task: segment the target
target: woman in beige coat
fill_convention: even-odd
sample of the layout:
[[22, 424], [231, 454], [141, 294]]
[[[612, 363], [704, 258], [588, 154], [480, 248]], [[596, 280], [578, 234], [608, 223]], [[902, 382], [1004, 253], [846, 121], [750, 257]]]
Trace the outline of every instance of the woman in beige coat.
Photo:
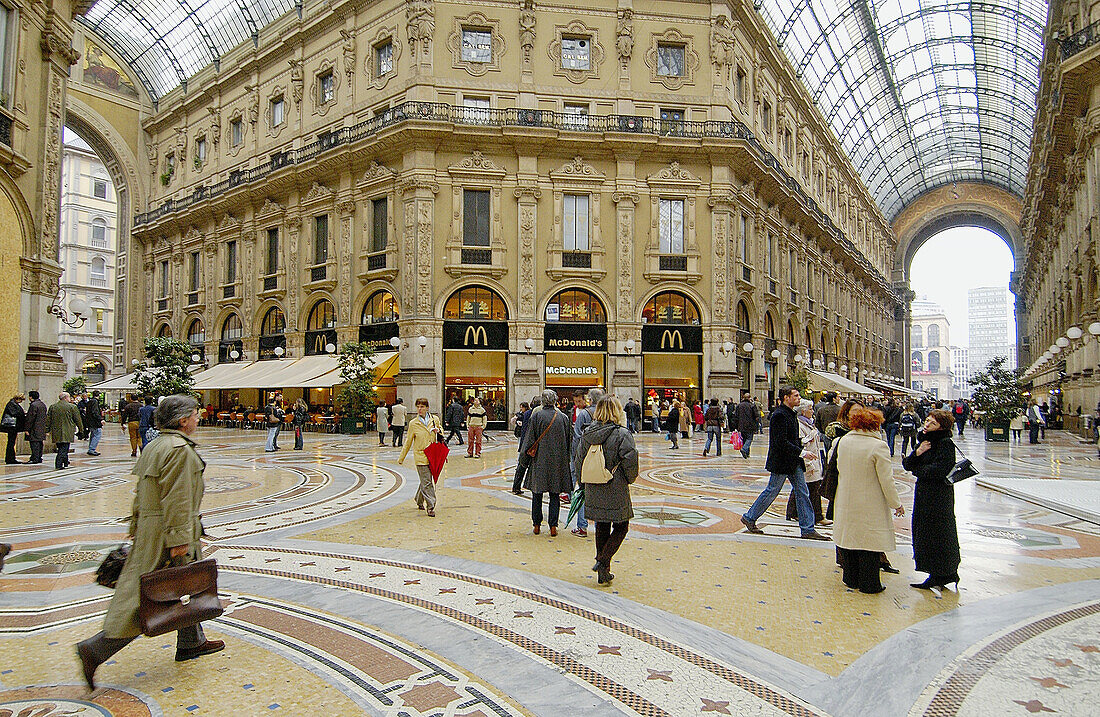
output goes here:
[[[163, 398], [157, 409], [156, 418], [161, 437], [149, 444], [131, 471], [137, 480], [129, 530], [133, 540], [132, 550], [119, 577], [101, 632], [77, 645], [77, 651], [88, 687], [95, 690], [94, 675], [97, 668], [140, 634], [138, 616], [140, 576], [167, 565], [183, 565], [201, 558], [200, 506], [204, 490], [203, 473], [205, 466], [190, 437], [197, 427], [199, 418], [198, 403], [191, 396], [175, 395]], [[206, 640], [200, 623], [177, 632], [176, 662], [218, 652], [225, 647], [222, 641]]]
[[428, 398], [418, 398], [415, 402], [417, 416], [409, 421], [406, 429], [408, 433], [398, 463], [403, 463], [407, 455], [412, 452], [420, 483], [414, 499], [419, 509], [426, 510], [428, 517], [435, 517], [436, 498], [435, 483], [431, 475], [428, 458], [425, 453], [425, 449], [442, 436], [442, 424], [437, 416], [430, 414]]
[[879, 578], [880, 553], [895, 550], [895, 534], [890, 509], [899, 517], [905, 515], [893, 479], [893, 470], [888, 447], [880, 434], [883, 415], [876, 410], [858, 407], [849, 412], [848, 420], [849, 432], [836, 444], [838, 477], [833, 537], [843, 570], [843, 581], [848, 587], [872, 594], [885, 590]]

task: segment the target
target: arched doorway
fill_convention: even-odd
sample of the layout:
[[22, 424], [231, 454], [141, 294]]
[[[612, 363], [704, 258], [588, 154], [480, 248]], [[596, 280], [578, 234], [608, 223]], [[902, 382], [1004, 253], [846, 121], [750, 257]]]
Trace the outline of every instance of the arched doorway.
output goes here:
[[443, 311], [444, 403], [457, 396], [465, 405], [477, 395], [486, 409], [490, 428], [503, 428], [507, 419], [508, 333], [508, 308], [502, 297], [491, 288], [478, 285], [469, 285], [456, 290], [446, 301]]
[[607, 314], [603, 303], [594, 293], [582, 288], [567, 288], [554, 293], [546, 303], [544, 333], [545, 367], [546, 387], [555, 390], [562, 401], [567, 400], [576, 389], [586, 391], [594, 387], [606, 388]]
[[192, 363], [198, 364], [203, 362], [205, 357], [205, 343], [206, 337], [204, 324], [201, 319], [196, 318], [189, 323], [186, 336], [187, 341], [191, 348], [191, 357]]
[[399, 345], [399, 330], [398, 321], [400, 317], [399, 306], [393, 294], [388, 289], [382, 289], [371, 294], [364, 303], [360, 318], [359, 341], [370, 345], [376, 352], [392, 354], [389, 358], [379, 359], [375, 376], [375, 389], [381, 400], [389, 404], [394, 403], [397, 397], [396, 376], [400, 370], [400, 357], [396, 352]]
[[690, 405], [702, 398], [702, 331], [698, 306], [685, 294], [675, 291], [662, 291], [651, 297], [642, 308], [643, 395], [648, 399], [665, 400], [678, 399], [686, 401]]

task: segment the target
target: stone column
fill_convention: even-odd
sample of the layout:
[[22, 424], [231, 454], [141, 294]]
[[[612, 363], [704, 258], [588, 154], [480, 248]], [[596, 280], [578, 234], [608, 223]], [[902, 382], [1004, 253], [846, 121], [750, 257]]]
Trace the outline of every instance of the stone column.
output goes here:
[[704, 397], [738, 397], [737, 391], [740, 384], [736, 363], [721, 349], [726, 341], [736, 341], [730, 324], [730, 311], [731, 264], [730, 257], [734, 255], [733, 232], [736, 200], [728, 185], [717, 191], [707, 200], [711, 211], [711, 234], [713, 251], [712, 278], [712, 330], [709, 335], [708, 349], [705, 353]]
[[[435, 252], [434, 219], [434, 204], [439, 188], [432, 174], [423, 171], [403, 177], [400, 184], [403, 203], [400, 250], [402, 304], [399, 328], [402, 345], [400, 356], [400, 370], [396, 378], [398, 395], [410, 406], [416, 398], [423, 396], [429, 399], [433, 411], [439, 410], [443, 383], [442, 320], [435, 317], [432, 278]], [[427, 346], [420, 348], [417, 340], [420, 335], [428, 339]]]
[[[518, 228], [517, 316], [514, 324], [512, 373], [510, 377], [509, 410], [517, 410], [519, 402], [528, 400], [542, 389], [545, 357], [541, 328], [544, 317], [537, 315], [536, 296], [536, 277], [537, 267], [536, 250], [538, 202], [542, 194], [537, 184], [537, 157], [519, 157], [520, 182], [513, 193], [518, 203]], [[528, 351], [525, 343], [530, 338], [535, 346]]]

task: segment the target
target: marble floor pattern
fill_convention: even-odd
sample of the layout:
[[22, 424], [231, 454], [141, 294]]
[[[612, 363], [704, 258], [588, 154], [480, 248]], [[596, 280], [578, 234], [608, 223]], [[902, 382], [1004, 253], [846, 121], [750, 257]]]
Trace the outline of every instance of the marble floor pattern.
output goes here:
[[[97, 458], [76, 452], [69, 470], [54, 471], [51, 464], [5, 466], [0, 473], [0, 540], [15, 546], [0, 577], [0, 716], [334, 714], [459, 716], [549, 715], [580, 711], [598, 715], [1091, 715], [1100, 692], [1100, 526], [1095, 522], [1096, 449], [1054, 430], [1042, 445], [986, 443], [972, 430], [962, 439], [982, 478], [957, 486], [956, 503], [963, 557], [959, 590], [915, 591], [908, 518], [896, 519], [898, 576], [884, 576], [887, 592], [868, 597], [842, 587], [831, 544], [799, 540], [797, 524], [784, 520], [785, 491], [759, 522], [766, 535], [748, 535], [738, 519], [766, 482], [763, 438], [747, 461], [734, 451], [704, 459], [700, 439], [685, 440], [677, 453], [657, 433], [638, 436], [643, 470], [632, 492], [636, 517], [613, 567], [616, 577], [610, 588], [595, 585], [593, 537], [531, 535], [529, 498], [510, 494], [517, 442], [508, 433], [494, 433], [477, 460], [455, 446], [440, 483], [438, 517], [431, 519], [414, 506], [415, 470], [396, 463], [399, 448], [378, 445], [376, 436], [306, 435], [306, 450], [264, 454], [262, 432], [201, 426], [197, 437], [206, 467], [206, 553], [218, 560], [225, 614], [206, 630], [228, 644], [224, 653], [175, 664], [172, 636], [139, 639], [102, 667], [94, 694], [83, 686], [72, 645], [97, 630], [111, 593], [91, 580], [98, 562], [125, 536], [132, 484], [123, 434], [108, 427]], [[896, 460], [895, 476], [904, 502], [911, 503], [913, 481]]]

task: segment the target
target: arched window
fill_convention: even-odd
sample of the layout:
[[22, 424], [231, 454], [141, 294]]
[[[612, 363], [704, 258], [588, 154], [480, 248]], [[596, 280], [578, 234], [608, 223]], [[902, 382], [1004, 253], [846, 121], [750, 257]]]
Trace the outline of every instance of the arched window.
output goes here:
[[91, 246], [94, 248], [104, 249], [108, 248], [107, 235], [107, 224], [105, 220], [101, 218], [92, 219], [91, 230]]
[[567, 289], [559, 292], [550, 299], [547, 306], [547, 320], [552, 320], [553, 307], [557, 308], [557, 320], [564, 322], [574, 322], [607, 323], [606, 313], [603, 305], [595, 295], [583, 289]]
[[[938, 324], [932, 324], [928, 326], [927, 331], [928, 347], [940, 346], [940, 328]], [[931, 359], [930, 357], [929, 363], [931, 363]]]
[[921, 326], [913, 325], [911, 333], [911, 344], [913, 348], [923, 348], [923, 331]]
[[284, 312], [278, 307], [272, 307], [265, 315], [261, 324], [261, 336], [267, 336], [282, 335], [285, 331], [286, 322]]
[[739, 330], [744, 331], [751, 331], [751, 326], [748, 311], [744, 302], [738, 302], [736, 310], [736, 325]]
[[504, 301], [494, 290], [480, 286], [467, 286], [455, 292], [446, 302], [443, 313], [443, 319], [472, 321], [485, 320], [495, 320], [502, 321], [508, 319], [508, 312]]
[[678, 292], [669, 291], [656, 294], [647, 302], [642, 312], [643, 322], [658, 324], [687, 324], [698, 325], [700, 322], [698, 309], [692, 300], [685, 295]]
[[923, 354], [919, 351], [913, 351], [911, 357], [911, 366], [913, 371], [923, 371], [924, 369]]
[[221, 341], [232, 341], [241, 339], [243, 335], [243, 326], [238, 314], [230, 314], [223, 323], [221, 331]]
[[163, 323], [158, 329], [156, 335], [159, 338], [168, 338], [172, 336], [171, 328], [167, 323]]
[[376, 323], [395, 322], [399, 319], [399, 309], [396, 301], [392, 293], [386, 290], [380, 290], [371, 295], [364, 304], [360, 324], [367, 325]]
[[92, 286], [103, 287], [107, 286], [106, 269], [106, 263], [104, 258], [96, 256], [92, 260], [90, 266], [90, 278]]
[[941, 367], [940, 353], [934, 350], [929, 352], [928, 357], [928, 371], [934, 373], [940, 372]]
[[84, 377], [87, 384], [91, 385], [103, 382], [106, 378], [106, 367], [102, 362], [96, 359], [87, 359], [81, 367], [81, 372]]
[[201, 320], [195, 319], [189, 326], [187, 334], [187, 340], [190, 345], [195, 346], [202, 346], [205, 341], [205, 329]]
[[774, 322], [770, 313], [765, 313], [765, 335], [769, 338], [775, 339], [776, 337]]
[[316, 303], [310, 313], [307, 322], [307, 331], [312, 331], [330, 329], [336, 327], [336, 316], [333, 304], [327, 300], [322, 300]]

